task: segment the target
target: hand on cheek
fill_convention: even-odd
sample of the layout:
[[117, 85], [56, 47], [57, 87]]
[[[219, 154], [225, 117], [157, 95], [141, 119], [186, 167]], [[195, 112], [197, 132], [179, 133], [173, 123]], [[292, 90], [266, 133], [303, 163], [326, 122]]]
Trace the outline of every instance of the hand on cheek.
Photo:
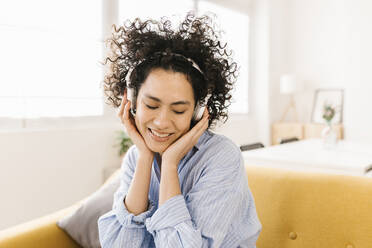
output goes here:
[[204, 112], [201, 120], [191, 129], [172, 144], [163, 152], [162, 159], [162, 164], [169, 166], [177, 166], [180, 160], [191, 150], [193, 146], [195, 146], [198, 141], [200, 137], [208, 127], [209, 120], [209, 116], [207, 107]]
[[125, 91], [118, 115], [125, 127], [128, 134], [132, 141], [137, 147], [139, 151], [140, 155], [146, 156], [149, 157], [153, 157], [154, 153], [148, 148], [142, 136], [137, 129], [135, 122], [133, 118], [130, 113], [131, 102], [127, 100], [127, 96]]

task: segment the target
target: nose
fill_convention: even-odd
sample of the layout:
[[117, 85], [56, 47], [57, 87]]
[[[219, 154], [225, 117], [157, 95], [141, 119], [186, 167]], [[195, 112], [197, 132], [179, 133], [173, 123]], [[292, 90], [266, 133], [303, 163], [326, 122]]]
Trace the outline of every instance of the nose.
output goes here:
[[168, 110], [164, 108], [160, 111], [159, 111], [155, 117], [153, 122], [156, 128], [160, 130], [163, 130], [169, 128], [171, 124], [171, 118], [170, 114]]

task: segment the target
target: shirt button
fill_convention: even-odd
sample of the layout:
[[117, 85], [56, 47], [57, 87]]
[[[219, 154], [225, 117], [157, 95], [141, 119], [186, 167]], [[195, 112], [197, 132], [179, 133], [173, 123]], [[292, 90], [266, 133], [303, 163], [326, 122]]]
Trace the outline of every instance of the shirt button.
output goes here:
[[138, 225], [143, 224], [141, 222], [137, 221], [133, 221], [134, 223]]
[[290, 232], [289, 234], [289, 238], [293, 240], [295, 240], [297, 238], [297, 234], [294, 232]]

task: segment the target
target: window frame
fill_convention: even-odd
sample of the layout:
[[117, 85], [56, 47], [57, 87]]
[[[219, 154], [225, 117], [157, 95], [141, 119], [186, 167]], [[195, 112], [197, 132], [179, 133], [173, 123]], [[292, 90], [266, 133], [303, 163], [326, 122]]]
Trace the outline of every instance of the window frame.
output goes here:
[[[110, 125], [111, 126], [118, 122], [116, 111], [118, 111], [111, 106], [104, 104], [104, 98], [102, 102], [103, 106], [103, 114], [98, 116], [58, 117], [43, 117], [35, 119], [31, 118], [22, 118], [0, 117], [0, 131], [19, 130], [46, 129], [64, 129], [84, 126], [91, 127], [98, 127]], [[103, 28], [102, 37], [102, 42], [108, 37], [110, 36], [111, 32], [112, 23], [118, 23], [118, 12], [119, 0], [102, 0], [102, 23], [103, 21], [102, 30]], [[231, 113], [229, 114], [232, 120], [237, 120], [241, 121], [249, 118], [251, 113], [250, 80], [250, 74], [248, 77], [248, 90], [247, 94], [248, 100], [248, 109], [247, 113]], [[198, 13], [198, 2], [201, 0], [193, 0], [193, 4], [195, 13]], [[103, 46], [103, 56], [105, 56], [106, 52], [105, 48]], [[250, 70], [250, 64], [248, 61], [248, 74]], [[248, 59], [250, 60], [251, 53], [248, 53]], [[104, 74], [104, 70], [102, 70], [102, 81]], [[211, 1], [217, 4], [219, 4], [218, 1]], [[251, 36], [249, 36], [249, 43], [251, 40]], [[228, 7], [225, 4], [224, 7]], [[249, 44], [248, 51], [250, 48]]]
[[[240, 112], [230, 112], [232, 110], [229, 110], [229, 117], [230, 116], [235, 118], [233, 119], [241, 120], [243, 119], [250, 114], [251, 103], [250, 98], [250, 63], [251, 57], [250, 59], [251, 53], [250, 51], [251, 45], [250, 46], [251, 40], [250, 34], [251, 26], [251, 21], [249, 21], [248, 24], [248, 36], [247, 53], [248, 51], [247, 57], [247, 61], [246, 61], [248, 65], [247, 72], [247, 90], [245, 97], [246, 98], [248, 99], [246, 103], [246, 111]], [[244, 5], [238, 2], [233, 0], [229, 3], [225, 3], [220, 1], [212, 0], [194, 0], [195, 2], [195, 12], [199, 15], [200, 10], [199, 3], [199, 2], [203, 1], [204, 2], [209, 2], [223, 8], [227, 8], [235, 12], [239, 12], [241, 13], [248, 14], [248, 18], [251, 18], [250, 11], [247, 10], [247, 12], [242, 11], [243, 8], [244, 10]], [[231, 49], [231, 46], [227, 48]], [[238, 67], [240, 66], [238, 63]], [[241, 72], [240, 70], [239, 73]]]
[[[74, 116], [50, 117], [30, 118], [0, 117], [0, 131], [32, 130], [37, 129], [54, 129], [71, 128], [85, 126], [93, 127], [111, 125], [117, 121], [115, 111], [116, 110], [104, 103], [105, 99], [103, 95], [102, 101], [103, 109], [102, 115], [96, 115]], [[105, 37], [108, 37], [111, 32], [112, 23], [117, 23], [117, 15], [114, 14], [117, 10], [118, 0], [100, 0], [102, 5], [101, 13], [102, 17], [102, 35], [100, 38], [100, 42], [104, 43]], [[102, 46], [102, 60], [104, 57], [106, 52], [104, 46]], [[103, 79], [104, 73], [104, 69], [102, 69], [102, 73], [101, 82]]]

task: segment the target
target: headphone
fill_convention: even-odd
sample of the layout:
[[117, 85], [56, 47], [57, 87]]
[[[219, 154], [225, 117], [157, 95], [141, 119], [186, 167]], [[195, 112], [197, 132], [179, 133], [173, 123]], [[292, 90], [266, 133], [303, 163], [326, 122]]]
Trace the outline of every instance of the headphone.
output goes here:
[[[193, 113], [192, 120], [194, 122], [199, 121], [202, 117], [208, 101], [211, 96], [210, 92], [203, 100], [199, 101], [198, 102], [195, 108]], [[130, 112], [131, 112], [134, 117], [136, 113], [136, 112], [133, 106], [133, 101], [134, 103], [136, 99], [134, 98], [133, 89], [127, 87], [127, 98], [130, 102], [131, 100], [131, 107]]]

